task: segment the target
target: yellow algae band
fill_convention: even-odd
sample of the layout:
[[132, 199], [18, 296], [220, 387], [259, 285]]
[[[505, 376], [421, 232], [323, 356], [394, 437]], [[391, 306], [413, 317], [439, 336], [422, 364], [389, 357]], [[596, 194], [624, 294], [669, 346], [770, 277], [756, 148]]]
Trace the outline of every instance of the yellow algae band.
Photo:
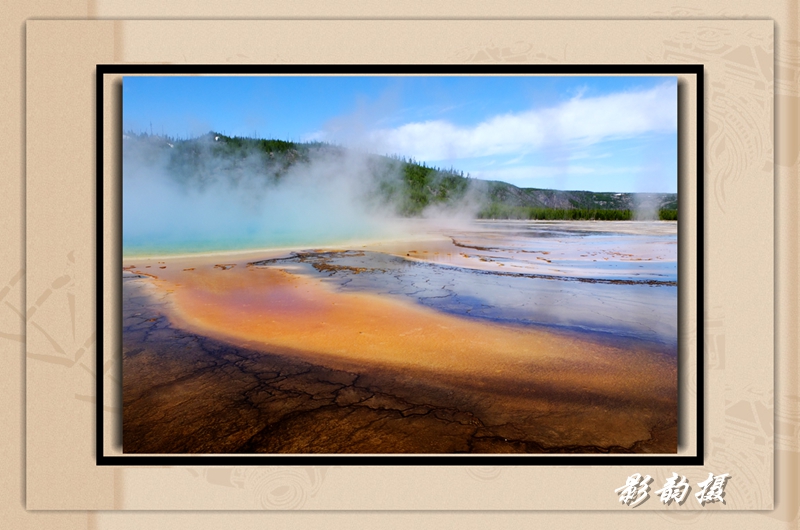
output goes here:
[[[484, 430], [490, 434], [466, 445], [485, 452], [555, 450], [570, 452], [612, 451], [669, 453], [677, 451], [677, 366], [675, 357], [641, 341], [611, 343], [580, 334], [550, 331], [542, 328], [505, 325], [454, 316], [408, 302], [369, 293], [339, 292], [319, 279], [284, 269], [250, 267], [246, 260], [167, 260], [154, 283], [170, 296], [167, 315], [176, 328], [262, 352], [264, 360], [275, 353], [319, 366], [388, 381], [411, 380], [411, 385], [384, 384], [384, 390], [407, 404], [406, 408], [443, 406], [469, 412], [475, 431], [461, 435], [475, 437]], [[243, 445], [253, 451], [268, 449], [282, 452], [343, 452], [368, 450], [364, 443], [327, 446], [278, 444], [262, 433], [265, 445]], [[427, 415], [403, 417], [401, 431], [410, 437]], [[371, 398], [346, 405], [362, 413], [366, 406], [372, 415], [383, 409], [367, 406]], [[510, 429], [513, 438], [527, 441], [510, 447], [497, 437]], [[196, 399], [224, 392], [214, 381]], [[126, 267], [130, 273], [145, 273], [147, 261]], [[424, 452], [426, 448], [404, 441], [408, 451]], [[168, 400], [161, 404], [167, 415], [175, 403]], [[447, 451], [450, 446], [432, 445], [430, 451]], [[328, 426], [334, 433], [338, 428], [332, 423]]]
[[[187, 278], [175, 293], [176, 317], [199, 331], [226, 338], [260, 342], [267, 348], [290, 348], [314, 357], [329, 356], [364, 362], [478, 374], [507, 370], [523, 364], [537, 364], [556, 359], [587, 365], [597, 364], [607, 371], [607, 361], [601, 361], [595, 351], [598, 346], [585, 340], [537, 330], [489, 324], [456, 317], [401, 301], [387, 299], [366, 293], [336, 293], [318, 281], [279, 270], [259, 269], [249, 271], [240, 269], [217, 279], [215, 274], [202, 272]], [[649, 382], [661, 386], [656, 379], [643, 382], [652, 388]], [[519, 371], [512, 377], [525, 377]], [[603, 378], [609, 380], [614, 378], [604, 373]]]

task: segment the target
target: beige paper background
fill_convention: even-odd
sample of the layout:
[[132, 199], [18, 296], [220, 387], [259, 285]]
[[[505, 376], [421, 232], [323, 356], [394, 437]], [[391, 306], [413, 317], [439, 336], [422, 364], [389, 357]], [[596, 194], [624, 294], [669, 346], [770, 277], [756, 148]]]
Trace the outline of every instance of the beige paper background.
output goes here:
[[[551, 21], [499, 22], [305, 21], [267, 22], [229, 21], [29, 21], [27, 25], [28, 293], [38, 301], [28, 322], [27, 409], [27, 508], [32, 509], [269, 509], [296, 508], [322, 510], [473, 509], [628, 510], [612, 493], [634, 471], [653, 476], [659, 488], [674, 470], [698, 483], [712, 473], [730, 473], [734, 478], [728, 488], [727, 509], [770, 509], [772, 505], [772, 430], [767, 418], [772, 411], [772, 265], [770, 261], [772, 218], [725, 214], [726, 203], [739, 202], [733, 211], [769, 211], [772, 204], [771, 126], [773, 25], [771, 21], [638, 21]], [[226, 62], [248, 41], [255, 58], [279, 54], [287, 62], [369, 63], [377, 59], [368, 44], [376, 37], [406, 36], [414, 45], [381, 53], [385, 62], [486, 62], [492, 56], [471, 43], [475, 36], [501, 32], [510, 52], [527, 61], [530, 48], [540, 41], [554, 50], [544, 62], [601, 62], [610, 56], [623, 63], [662, 62], [665, 51], [700, 33], [715, 46], [694, 60], [705, 63], [710, 83], [732, 88], [709, 95], [710, 108], [727, 110], [731, 102], [716, 99], [756, 96], [756, 104], [736, 106], [742, 118], [751, 120], [757, 128], [733, 134], [724, 124], [708, 139], [711, 147], [733, 136], [751, 144], [754, 158], [742, 177], [761, 184], [758, 191], [725, 183], [726, 175], [709, 170], [707, 192], [706, 230], [732, 243], [732, 253], [706, 256], [706, 303], [727, 308], [727, 284], [741, 284], [737, 295], [764, 320], [760, 327], [749, 326], [750, 316], [733, 311], [735, 345], [726, 351], [731, 360], [717, 359], [707, 365], [707, 464], [702, 467], [505, 467], [489, 482], [470, 479], [476, 471], [468, 467], [382, 467], [318, 466], [187, 470], [181, 467], [157, 469], [127, 468], [117, 471], [93, 467], [94, 441], [74, 416], [94, 414], [85, 401], [92, 396], [93, 359], [80, 353], [92, 341], [94, 247], [91, 178], [63, 178], [60, 173], [91, 175], [94, 159], [82, 136], [69, 134], [92, 120], [93, 85], [87, 85], [75, 71], [91, 72], [97, 62], [121, 62]], [[104, 231], [106, 276], [103, 369], [109, 422], [104, 426], [110, 454], [119, 377], [115, 367], [120, 350], [114, 347], [116, 274], [114, 232]], [[687, 212], [693, 212], [695, 152], [694, 79], [687, 75], [683, 83], [687, 93], [682, 110], [682, 198]], [[694, 352], [698, 344], [690, 263], [686, 263], [681, 349], [686, 401], [696, 398]], [[737, 379], [760, 400], [747, 409], [757, 414], [754, 425], [735, 425], [745, 436], [762, 438], [751, 455], [742, 455], [741, 442], [724, 438], [731, 422], [725, 401], [740, 403], [737, 388], [724, 384]], [[104, 199], [107, 226], [114, 226], [115, 194], [118, 106], [108, 97], [106, 108]], [[717, 52], [721, 47], [756, 58], [750, 71], [729, 73]], [[70, 305], [47, 304], [39, 293], [55, 292], [63, 284], [68, 296], [89, 296]], [[694, 218], [685, 215], [682, 227], [683, 252], [692, 257]], [[742, 256], [737, 239], [750, 230], [762, 246]], [[191, 58], [181, 48], [203, 34], [214, 46], [195, 46]], [[744, 282], [739, 268], [727, 267], [735, 260], [754, 271], [754, 279]], [[352, 35], [353, 49], [343, 50], [335, 45], [341, 33]], [[574, 483], [589, 490], [608, 494], [574, 498]], [[52, 89], [49, 79], [69, 78], [69, 89]], [[315, 37], [324, 54], [297, 45]], [[77, 484], [82, 486], [54, 497], [53, 487]], [[761, 90], [733, 88], [742, 81], [760, 83]], [[50, 139], [58, 137], [63, 156], [53, 156]], [[665, 505], [650, 501], [638, 510], [665, 510]], [[236, 496], [219, 492], [225, 485], [245, 490]], [[59, 44], [73, 51], [47, 56]], [[30, 226], [39, 220], [43, 229], [31, 236]], [[54, 257], [66, 255], [70, 273]], [[693, 440], [694, 428], [689, 420], [686, 439]], [[702, 508], [696, 503], [681, 506], [682, 511]], [[113, 94], [113, 79], [107, 79], [107, 91]], [[683, 406], [691, 421], [694, 407]], [[75, 361], [65, 372], [62, 360]], [[72, 331], [74, 348], [65, 347]], [[682, 452], [694, 455], [691, 445]]]
[[[777, 510], [755, 514], [694, 513], [678, 515], [654, 514], [625, 515], [550, 513], [489, 515], [401, 514], [396, 515], [310, 514], [270, 515], [268, 519], [258, 516], [226, 514], [49, 514], [24, 512], [24, 469], [19, 465], [24, 457], [24, 419], [22, 387], [23, 314], [38, 301], [29, 295], [25, 300], [24, 252], [20, 242], [25, 224], [21, 217], [25, 187], [22, 175], [24, 156], [22, 136], [25, 131], [22, 110], [4, 106], [1, 111], [4, 118], [2, 165], [11, 169], [8, 179], [0, 179], [0, 201], [7, 209], [1, 210], [4, 229], [0, 237], [4, 252], [0, 267], [0, 347], [10, 360], [8, 370], [2, 371], [2, 390], [9, 406], [3, 409], [3, 447], [11, 457], [3, 460], [3, 512], [10, 513], [10, 526], [38, 528], [53, 525], [80, 528], [188, 527], [203, 528], [224, 523], [246, 528], [270, 524], [335, 527], [378, 523], [400, 527], [414, 525], [484, 527], [489, 520], [511, 526], [535, 523], [599, 527], [620, 527], [670, 523], [759, 528], [797, 527], [797, 484], [789, 480], [798, 463], [797, 320], [797, 215], [797, 120], [798, 104], [797, 3], [785, 2], [763, 7], [750, 2], [718, 3], [698, 8], [681, 8], [662, 2], [618, 4], [612, 7], [590, 1], [577, 6], [534, 6], [497, 2], [491, 14], [569, 16], [674, 16], [691, 17], [760, 15], [778, 20], [776, 44], [777, 149], [775, 153], [777, 229], [776, 233], [778, 285], [777, 299], [777, 370], [775, 414], [777, 473]], [[35, 16], [144, 16], [150, 5], [104, 2], [87, 5], [76, 3], [37, 10], [11, 5], [2, 35], [7, 54], [2, 57], [11, 82], [2, 84], [3, 100], [23, 103], [23, 20]], [[763, 323], [757, 307], [744, 329], [736, 318], [739, 285], [729, 286], [732, 304], [708, 308], [706, 322], [707, 356], [730, 363], [734, 328], [744, 332]], [[337, 10], [327, 5], [237, 2], [223, 6], [207, 4], [206, 16], [252, 16], [255, 10], [260, 16], [374, 14], [354, 9], [355, 3], [336, 2]], [[733, 187], [753, 186], [743, 175], [753, 159], [748, 156], [731, 158], [727, 146], [748, 137], [737, 134], [707, 158], [726, 167], [718, 176], [723, 196]], [[545, 60], [559, 57], [545, 45], [523, 52], [505, 47], [502, 26], [499, 33], [489, 32], [489, 40], [479, 41], [471, 49], [485, 51], [490, 60]], [[661, 60], [696, 62], [703, 52], [714, 52], [715, 40], [704, 33], [689, 36], [682, 44], [664, 52]], [[473, 3], [443, 4], [425, 14], [468, 16], [486, 16], [488, 8]], [[724, 404], [729, 410], [731, 437], [741, 436], [740, 425], [747, 425], [747, 413], [733, 402]], [[405, 16], [423, 13], [414, 2], [392, 4], [393, 15]], [[749, 85], [734, 59], [728, 60], [738, 87]], [[176, 4], [161, 16], [186, 16], [190, 12], [181, 4]], [[218, 486], [215, 494], [243, 498], [238, 488]], [[199, 480], [223, 482], [223, 476], [195, 469]], [[69, 256], [60, 257], [59, 278], [71, 274]], [[64, 351], [73, 358], [91, 337], [75, 338], [76, 349]], [[92, 414], [71, 416], [72, 423], [84, 425], [93, 420]], [[713, 241], [707, 230], [707, 252], [712, 253], [725, 242]], [[481, 480], [494, 477], [493, 470], [475, 470]], [[760, 400], [744, 393], [745, 402], [756, 408]], [[100, 483], [88, 495], [109, 489], [108, 484]], [[725, 124], [726, 114], [718, 111], [717, 120]], [[80, 482], [68, 488], [86, 492]], [[66, 493], [54, 487], [51, 497]], [[57, 440], [63, 433], [57, 431], [50, 434]], [[733, 50], [717, 48], [719, 55]], [[747, 451], [751, 444], [744, 440], [742, 447]], [[737, 129], [746, 133], [749, 123]], [[706, 109], [710, 126], [714, 118]], [[28, 219], [28, 233], [35, 223]], [[601, 11], [613, 7], [614, 14]], [[107, 49], [94, 52], [117, 53]], [[148, 44], [158, 46], [158, 38]]]

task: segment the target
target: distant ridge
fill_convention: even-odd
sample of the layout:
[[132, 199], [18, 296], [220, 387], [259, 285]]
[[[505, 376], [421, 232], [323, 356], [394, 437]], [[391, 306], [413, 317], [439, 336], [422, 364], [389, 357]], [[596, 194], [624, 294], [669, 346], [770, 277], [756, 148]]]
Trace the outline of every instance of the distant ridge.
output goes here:
[[399, 215], [410, 217], [420, 216], [434, 208], [444, 210], [461, 208], [469, 203], [473, 217], [501, 219], [578, 219], [623, 220], [642, 218], [677, 220], [678, 194], [571, 191], [518, 187], [505, 182], [475, 179], [454, 168], [442, 169], [408, 158], [360, 153], [338, 145], [320, 142], [303, 143], [271, 139], [232, 137], [213, 131], [198, 137], [184, 139], [129, 131], [123, 134], [123, 157], [134, 157], [140, 161], [164, 164], [173, 178], [190, 186], [202, 187], [211, 182], [227, 179], [233, 182], [245, 175], [259, 175], [265, 182], [280, 182], [297, 164], [308, 163], [319, 156], [348, 156], [357, 154], [365, 160], [376, 181], [376, 199], [393, 205]]

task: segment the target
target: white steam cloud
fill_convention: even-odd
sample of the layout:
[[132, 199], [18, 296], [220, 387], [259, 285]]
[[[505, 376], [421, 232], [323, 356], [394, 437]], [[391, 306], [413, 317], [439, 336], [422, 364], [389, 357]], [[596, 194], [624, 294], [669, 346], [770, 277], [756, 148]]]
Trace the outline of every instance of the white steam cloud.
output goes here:
[[[202, 163], [197, 165], [176, 166], [169, 149], [142, 150], [129, 145], [142, 140], [126, 140], [123, 162], [123, 249], [128, 255], [143, 254], [155, 255], [202, 251], [321, 245], [343, 243], [348, 241], [403, 236], [409, 224], [398, 218], [397, 205], [387, 199], [380, 186], [393, 185], [402, 190], [401, 165], [392, 161], [351, 150], [327, 149], [312, 151], [308, 159], [291, 159], [296, 153], [271, 161], [262, 153], [214, 156], [211, 149], [212, 137], [198, 156]], [[458, 204], [425, 210], [422, 216], [432, 218], [471, 218], [480, 206], [476, 201], [464, 200]]]

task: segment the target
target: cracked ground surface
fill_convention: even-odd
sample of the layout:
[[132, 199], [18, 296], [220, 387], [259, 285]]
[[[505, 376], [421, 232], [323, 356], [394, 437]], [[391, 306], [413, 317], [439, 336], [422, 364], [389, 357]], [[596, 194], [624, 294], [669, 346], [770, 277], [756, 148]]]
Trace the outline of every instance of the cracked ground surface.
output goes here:
[[313, 452], [338, 452], [345, 447], [350, 452], [466, 452], [482, 423], [472, 414], [458, 409], [451, 393], [440, 389], [427, 400], [390, 392], [391, 388], [403, 383], [386, 376], [334, 369], [232, 345], [174, 328], [158, 306], [151, 303], [141, 286], [131, 286], [129, 278], [124, 289], [126, 300], [124, 335], [123, 445], [126, 452], [156, 453]]
[[[309, 357], [273, 352], [251, 341], [220, 340], [177, 326], [169, 317], [173, 311], [171, 290], [154, 287], [152, 277], [128, 272], [123, 281], [123, 450], [128, 453], [529, 453], [674, 452], [677, 444], [676, 393], [669, 384], [654, 393], [644, 388], [609, 391], [603, 386], [574, 384], [584, 378], [590, 380], [595, 366], [559, 361], [519, 370], [532, 377], [505, 374], [439, 371], [409, 366], [378, 365], [325, 356], [309, 363]], [[618, 353], [606, 353], [617, 368], [621, 384], [637, 374]], [[666, 355], [656, 377], [675, 377], [675, 371]], [[562, 384], [559, 374], [568, 370], [573, 376]]]
[[675, 226], [666, 224], [569, 223], [487, 223], [446, 234], [375, 242], [348, 249], [277, 250], [219, 256], [126, 260], [123, 275], [123, 452], [138, 453], [674, 453], [677, 448], [677, 279]]

